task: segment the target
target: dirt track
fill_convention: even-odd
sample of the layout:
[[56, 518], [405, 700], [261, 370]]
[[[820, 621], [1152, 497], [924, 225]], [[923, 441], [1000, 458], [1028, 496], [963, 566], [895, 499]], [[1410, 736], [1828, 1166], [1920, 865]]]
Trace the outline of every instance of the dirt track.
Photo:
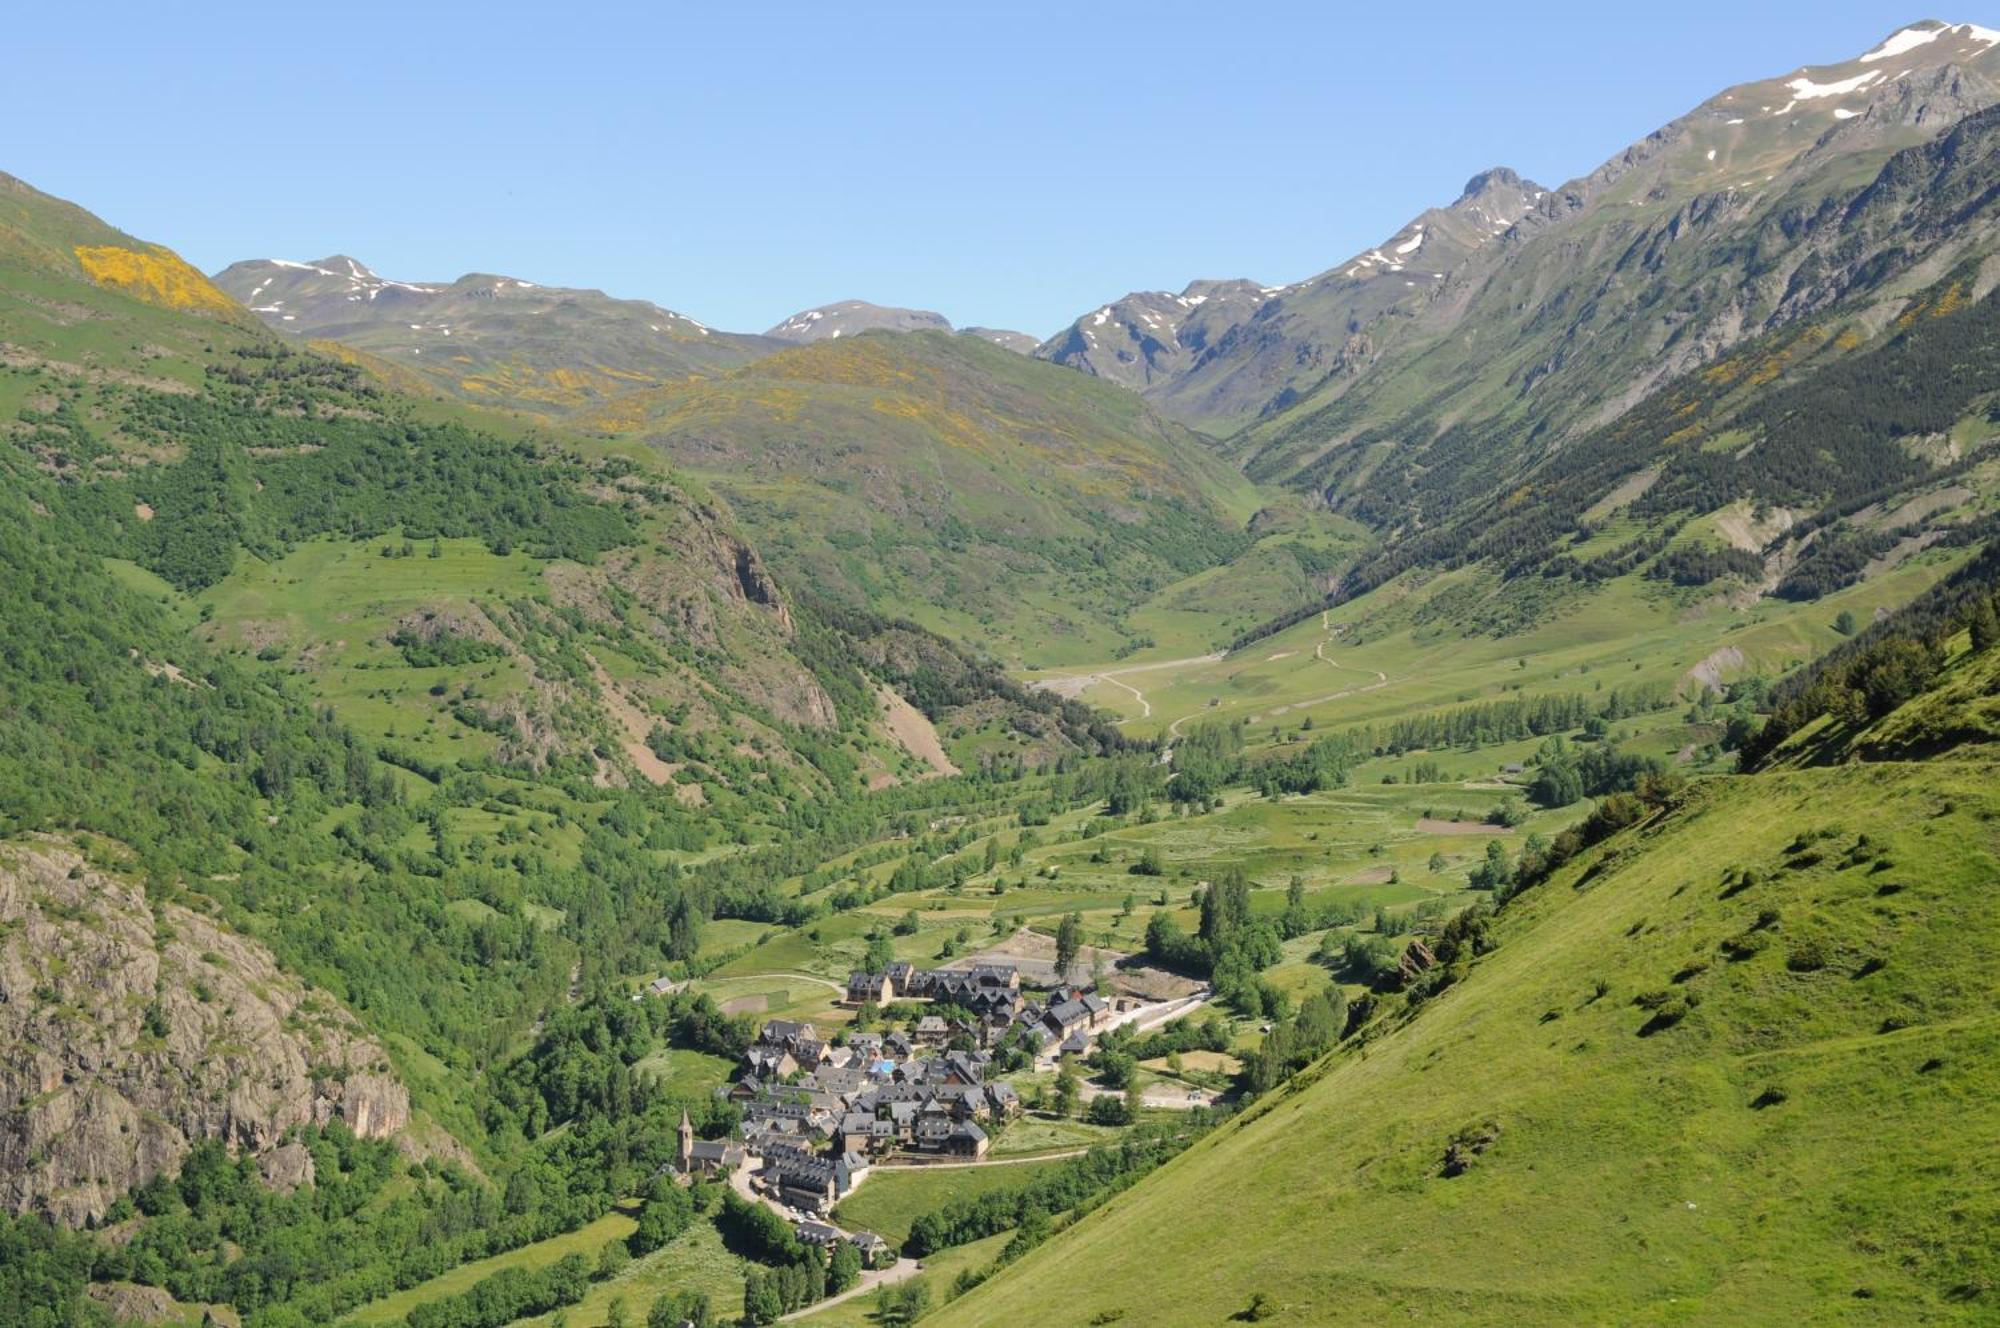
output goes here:
[[1204, 656], [1045, 678], [1030, 684], [1033, 689], [1050, 691], [1074, 700], [1090, 687], [1100, 682], [1107, 683], [1131, 693], [1141, 704], [1141, 719], [1151, 718], [1152, 712], [1150, 702], [1141, 690], [1121, 680], [1125, 677], [1197, 664], [1218, 662], [1225, 657], [1223, 653], [1215, 652]]

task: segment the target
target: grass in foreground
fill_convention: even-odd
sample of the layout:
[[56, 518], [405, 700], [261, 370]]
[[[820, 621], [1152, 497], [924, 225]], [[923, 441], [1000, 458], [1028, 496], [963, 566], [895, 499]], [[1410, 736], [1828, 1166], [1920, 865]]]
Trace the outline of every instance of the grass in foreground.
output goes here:
[[[1973, 1164], [2000, 1128], [2000, 1023], [1989, 994], [2000, 987], [2000, 773], [1990, 761], [1938, 761], [1715, 780], [1662, 825], [1617, 839], [1511, 906], [1495, 928], [1501, 945], [1405, 1027], [1333, 1058], [937, 1316], [943, 1325], [1222, 1324], [1262, 1293], [1278, 1306], [1273, 1323], [1771, 1322], [1964, 1323], [1991, 1321], [2000, 1289], [2000, 1174]], [[1440, 1174], [1451, 1142], [1491, 1139], [1463, 1176]]]

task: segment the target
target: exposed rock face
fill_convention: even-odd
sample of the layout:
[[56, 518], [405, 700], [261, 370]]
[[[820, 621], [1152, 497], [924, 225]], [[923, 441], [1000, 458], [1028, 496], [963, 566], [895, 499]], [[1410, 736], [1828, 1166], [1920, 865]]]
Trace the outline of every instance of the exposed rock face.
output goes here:
[[311, 1167], [280, 1147], [288, 1130], [339, 1119], [363, 1137], [387, 1137], [409, 1123], [409, 1099], [383, 1052], [343, 1008], [280, 972], [267, 950], [181, 904], [150, 901], [139, 882], [89, 866], [74, 846], [50, 837], [0, 842], [0, 1204], [15, 1212], [39, 1210], [70, 1226], [100, 1217], [119, 1195], [159, 1173], [175, 1170], [195, 1140], [212, 1138], [271, 1157], [266, 1174], [286, 1186], [311, 1180]]
[[129, 1283], [109, 1283], [92, 1285], [89, 1292], [92, 1299], [102, 1306], [113, 1322], [121, 1324], [167, 1324], [184, 1322], [183, 1309], [166, 1290]]
[[266, 1185], [279, 1192], [289, 1193], [303, 1186], [311, 1185], [316, 1178], [316, 1167], [310, 1152], [303, 1144], [295, 1141], [283, 1144], [259, 1158], [259, 1172]]

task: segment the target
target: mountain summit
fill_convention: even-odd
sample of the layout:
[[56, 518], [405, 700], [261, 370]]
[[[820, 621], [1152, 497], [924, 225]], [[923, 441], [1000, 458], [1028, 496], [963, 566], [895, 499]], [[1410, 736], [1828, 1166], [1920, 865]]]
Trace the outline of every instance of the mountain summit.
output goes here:
[[766, 336], [797, 344], [807, 344], [875, 330], [902, 332], [923, 330], [952, 331], [952, 324], [942, 315], [931, 311], [881, 306], [860, 300], [845, 300], [800, 311], [767, 331]]
[[236, 262], [215, 275], [214, 282], [277, 330], [346, 344], [423, 375], [451, 394], [545, 412], [573, 409], [646, 385], [735, 368], [777, 347], [763, 338], [719, 332], [685, 315], [646, 301], [617, 299], [595, 290], [550, 287], [508, 276], [472, 272], [447, 283], [385, 279], [349, 255], [335, 255], [309, 262], [273, 258]]
[[976, 326], [957, 329], [943, 315], [930, 311], [877, 305], [863, 300], [846, 300], [801, 310], [767, 331], [767, 337], [794, 344], [808, 344], [854, 336], [867, 331], [905, 332], [940, 331], [975, 337], [1023, 354], [1032, 353], [1038, 344], [1037, 339], [1022, 332]]
[[1124, 384], [1153, 398], [1172, 414], [1214, 431], [1242, 421], [1305, 383], [1337, 370], [1370, 347], [1365, 336], [1345, 335], [1399, 307], [1422, 301], [1470, 256], [1525, 215], [1547, 192], [1508, 167], [1496, 167], [1475, 175], [1452, 205], [1426, 210], [1379, 244], [1304, 282], [1272, 287], [1245, 280], [1195, 282], [1180, 292], [1136, 292], [1083, 316], [1038, 351], [1045, 358]]
[[[1820, 191], [1844, 169], [1867, 170], [1865, 159], [1920, 142], [2000, 97], [2000, 30], [1928, 20], [1899, 30], [1850, 61], [1811, 67], [1725, 90], [1560, 189], [1545, 189], [1502, 167], [1475, 174], [1458, 201], [1417, 216], [1394, 236], [1315, 277], [1241, 304], [1223, 327], [1210, 310], [1200, 349], [1182, 356], [1142, 350], [1149, 328], [1113, 339], [1095, 310], [1041, 348], [1043, 357], [1131, 385], [1173, 416], [1218, 435], [1257, 425], [1261, 433], [1309, 398], [1331, 400], [1400, 370], [1377, 366], [1394, 346], [1427, 343], [1469, 317], [1494, 274], [1517, 268], [1523, 254], [1551, 253], [1543, 284], [1510, 291], [1542, 309], [1554, 282], [1579, 281], [1569, 308], [1576, 314], [1605, 307], [1586, 291], [1613, 275], [1604, 267], [1579, 268], [1579, 244], [1605, 262], [1616, 262], [1623, 247], [1600, 246], [1605, 230], [1704, 200], [1703, 209], [1742, 215], [1778, 206], [1802, 187]], [[1570, 236], [1567, 259], [1529, 243], [1554, 227]], [[1513, 344], [1507, 336], [1481, 335], [1479, 353]], [[1463, 376], [1453, 370], [1431, 379], [1442, 384]]]

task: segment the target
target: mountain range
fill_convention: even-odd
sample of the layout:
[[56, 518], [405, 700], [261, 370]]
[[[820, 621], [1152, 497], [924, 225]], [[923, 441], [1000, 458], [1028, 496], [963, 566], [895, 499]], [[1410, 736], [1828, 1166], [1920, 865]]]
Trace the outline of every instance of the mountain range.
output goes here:
[[[1290, 285], [1207, 279], [1098, 304], [1047, 341], [856, 300], [807, 307], [761, 334], [724, 332], [652, 303], [495, 275], [393, 281], [349, 257], [236, 262], [212, 277], [72, 204], [0, 175], [0, 1207], [0, 1323], [695, 1323], [807, 1312], [843, 1275], [816, 1243], [866, 1226], [910, 1257], [804, 1322], [1051, 1323], [1985, 1322], [1997, 1296], [1994, 1023], [2000, 763], [2000, 30], [1926, 20], [1845, 61], [1729, 88], [1567, 184], [1493, 167], [1370, 247]], [[692, 1171], [683, 1131], [823, 1154], [901, 1120], [843, 1121], [864, 1065], [833, 1050], [870, 1032], [937, 1038], [934, 1004], [847, 1000], [858, 979], [973, 964], [1018, 966], [1034, 1028], [950, 1025], [952, 1081], [1009, 1078], [1027, 1118], [979, 1094], [980, 1150], [951, 1170], [878, 1162], [816, 1229]], [[934, 1115], [954, 1108], [912, 1048], [891, 1096]], [[760, 1083], [759, 1022], [808, 1080]], [[1105, 1016], [1072, 1001], [1087, 969]]]

